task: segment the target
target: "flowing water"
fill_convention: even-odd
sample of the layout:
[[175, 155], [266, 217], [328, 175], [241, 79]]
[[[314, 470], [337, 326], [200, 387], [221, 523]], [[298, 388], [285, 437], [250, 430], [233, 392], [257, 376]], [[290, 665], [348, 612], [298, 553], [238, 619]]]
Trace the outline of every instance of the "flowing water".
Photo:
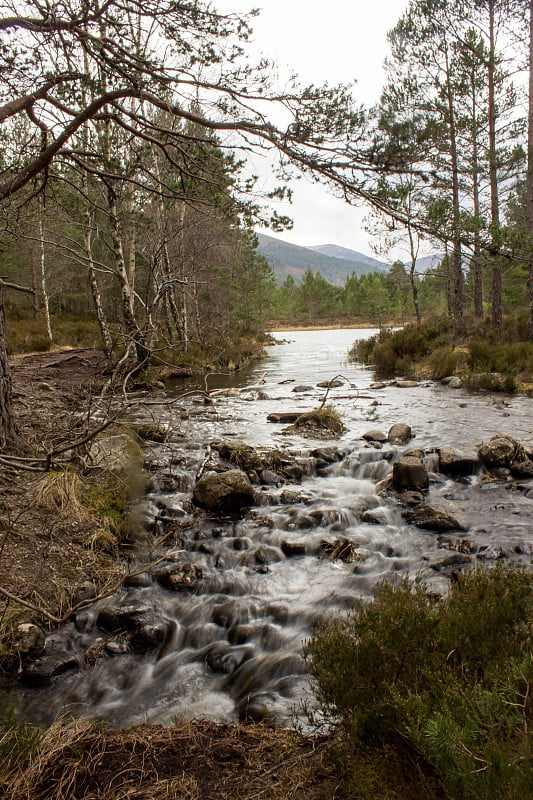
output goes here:
[[[177, 718], [205, 718], [221, 721], [266, 716], [285, 726], [303, 721], [314, 704], [301, 647], [317, 622], [343, 612], [357, 599], [371, 598], [377, 581], [421, 574], [437, 592], [446, 591], [450, 571], [466, 563], [488, 563], [502, 557], [530, 561], [533, 550], [533, 485], [465, 479], [453, 481], [433, 472], [428, 501], [452, 512], [468, 525], [468, 533], [440, 535], [406, 525], [395, 497], [376, 494], [376, 484], [389, 474], [395, 457], [414, 446], [428, 452], [441, 445], [472, 446], [503, 430], [529, 446], [533, 440], [532, 401], [526, 398], [477, 395], [431, 383], [413, 388], [374, 388], [372, 371], [347, 362], [347, 352], [353, 341], [373, 331], [331, 330], [279, 333], [265, 360], [231, 378], [209, 375], [209, 389], [226, 388], [210, 406], [193, 397], [173, 404], [170, 394], [155, 399], [137, 415], [146, 420], [148, 414], [171, 430], [167, 444], [151, 447], [146, 458], [154, 476], [154, 487], [137, 511], [138, 526], [163, 535], [170, 525], [178, 526], [183, 540], [176, 546], [138, 547], [137, 570], [143, 571], [143, 560], [185, 561], [200, 568], [202, 575], [190, 592], [169, 592], [145, 573], [136, 576], [113, 600], [102, 600], [50, 637], [49, 648], [61, 647], [76, 668], [54, 679], [48, 688], [24, 690], [23, 703], [33, 719], [47, 722], [66, 709], [98, 717], [117, 727], [142, 721], [168, 723]], [[238, 519], [191, 514], [189, 503], [195, 476], [205, 459], [208, 442], [232, 437], [256, 446], [273, 446], [291, 451], [304, 474], [300, 482], [262, 487], [260, 504]], [[337, 442], [312, 441], [283, 433], [283, 426], [266, 422], [269, 412], [312, 409], [325, 394], [316, 384], [342, 374], [342, 385], [330, 391], [327, 399], [341, 415], [346, 431]], [[100, 608], [111, 605], [133, 609], [162, 633], [163, 645], [144, 652], [132, 652], [131, 638], [120, 634], [108, 638], [95, 623]], [[370, 427], [386, 431], [395, 422], [407, 422], [416, 438], [401, 449], [387, 444], [377, 450], [360, 438]], [[310, 454], [313, 449], [332, 445], [337, 449], [336, 460], [328, 466]], [[356, 555], [348, 562], [327, 555], [346, 539]], [[281, 491], [293, 490], [292, 502], [281, 502]], [[310, 387], [306, 391], [292, 392], [298, 384]]]

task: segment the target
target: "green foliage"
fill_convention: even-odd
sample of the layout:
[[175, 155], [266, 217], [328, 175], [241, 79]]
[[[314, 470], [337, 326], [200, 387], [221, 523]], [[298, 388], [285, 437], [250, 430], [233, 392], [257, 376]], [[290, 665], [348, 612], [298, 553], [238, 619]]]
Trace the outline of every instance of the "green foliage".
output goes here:
[[309, 665], [320, 698], [330, 716], [340, 719], [352, 737], [360, 743], [388, 742], [401, 750], [406, 743], [438, 774], [445, 797], [467, 800], [509, 800], [532, 797], [533, 775], [532, 737], [533, 705], [530, 686], [533, 680], [533, 573], [515, 566], [499, 566], [491, 570], [464, 572], [445, 598], [436, 599], [420, 581], [403, 581], [398, 587], [383, 583], [372, 602], [358, 605], [346, 618], [330, 621], [316, 633], [306, 648]]
[[469, 347], [470, 352], [468, 361], [471, 372], [495, 372], [517, 374], [523, 373], [527, 376], [533, 376], [533, 342], [524, 341], [507, 344], [492, 344], [483, 338], [476, 337], [470, 340]]
[[397, 373], [408, 374], [413, 370], [417, 361], [426, 356], [436, 347], [448, 341], [450, 323], [447, 318], [433, 323], [427, 323], [420, 325], [408, 325], [401, 329], [396, 331], [384, 329], [376, 336], [360, 342], [356, 342], [350, 353], [350, 359], [373, 364], [379, 372], [389, 375]]

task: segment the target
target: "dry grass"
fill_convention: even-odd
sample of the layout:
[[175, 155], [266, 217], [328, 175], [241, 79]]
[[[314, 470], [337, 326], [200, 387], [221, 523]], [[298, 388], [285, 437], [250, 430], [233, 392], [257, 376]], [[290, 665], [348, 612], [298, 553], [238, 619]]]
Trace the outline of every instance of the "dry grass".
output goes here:
[[272, 729], [259, 725], [237, 726], [208, 723], [182, 724], [169, 727], [141, 726], [123, 731], [109, 731], [85, 720], [60, 720], [29, 743], [10, 727], [0, 739], [0, 796], [10, 800], [168, 800], [253, 800], [294, 800], [304, 797], [310, 800], [331, 800], [342, 797], [336, 790], [338, 780], [325, 765], [326, 750], [324, 744], [288, 731]]
[[84, 500], [87, 490], [87, 484], [80, 475], [72, 470], [67, 470], [47, 473], [39, 482], [36, 487], [36, 501], [49, 510], [79, 521], [84, 521], [90, 518], [90, 512]]

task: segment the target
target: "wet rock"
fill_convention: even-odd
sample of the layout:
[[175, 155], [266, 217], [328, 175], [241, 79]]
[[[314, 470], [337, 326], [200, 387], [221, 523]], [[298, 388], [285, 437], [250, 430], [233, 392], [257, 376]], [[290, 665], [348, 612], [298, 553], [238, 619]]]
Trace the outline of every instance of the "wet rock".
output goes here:
[[339, 559], [345, 563], [357, 563], [361, 560], [361, 556], [358, 552], [355, 544], [345, 537], [331, 541], [325, 540], [321, 542], [320, 550], [323, 557], [329, 560], [335, 560]]
[[478, 548], [477, 556], [479, 559], [492, 561], [493, 560], [497, 560], [506, 557], [507, 553], [499, 546], [484, 545]]
[[125, 579], [123, 584], [125, 588], [146, 588], [154, 584], [153, 578], [151, 574], [147, 572], [143, 572], [141, 573], [137, 573], [130, 576]]
[[339, 437], [343, 433], [344, 428], [341, 420], [337, 412], [330, 407], [320, 407], [308, 412], [302, 413], [294, 423], [282, 432], [286, 434], [297, 434], [304, 437], [323, 439], [330, 439]]
[[169, 633], [170, 629], [169, 625], [165, 622], [160, 620], [154, 620], [141, 622], [139, 626], [132, 634], [130, 638], [131, 648], [137, 652], [145, 652], [152, 649], [159, 649], [164, 645]]
[[249, 723], [254, 722], [258, 723], [265, 722], [272, 722], [274, 716], [267, 706], [258, 701], [253, 702], [246, 698], [238, 706], [239, 721], [243, 723]]
[[516, 478], [521, 479], [533, 479], [533, 463], [532, 459], [527, 461], [522, 461], [517, 463], [513, 463], [510, 468], [511, 475]]
[[426, 490], [429, 486], [429, 480], [427, 472], [422, 460], [411, 456], [404, 456], [393, 464], [392, 482], [395, 489], [399, 491], [409, 490], [422, 491]]
[[304, 499], [301, 493], [290, 489], [286, 489], [281, 492], [279, 500], [281, 504], [288, 505], [303, 503]]
[[362, 516], [362, 521], [369, 524], [380, 525], [387, 525], [390, 521], [389, 512], [387, 508], [379, 507], [381, 508], [370, 509], [364, 512]]
[[446, 557], [441, 560], [430, 565], [433, 570], [438, 571], [445, 571], [458, 568], [461, 568], [471, 563], [471, 558], [467, 555], [463, 553], [458, 553]]
[[228, 640], [231, 644], [238, 645], [242, 645], [251, 640], [257, 631], [256, 625], [249, 623], [246, 624], [240, 624], [233, 627], [228, 631]]
[[478, 453], [473, 450], [469, 451], [465, 450], [457, 450], [449, 446], [445, 446], [438, 449], [439, 461], [439, 467], [442, 472], [452, 476], [459, 476], [472, 475], [477, 473], [480, 467], [481, 463]]
[[300, 556], [305, 555], [306, 551], [306, 547], [305, 542], [299, 541], [288, 541], [284, 540], [286, 541], [282, 541], [280, 546], [282, 551], [287, 558]]
[[325, 462], [328, 464], [334, 463], [340, 461], [345, 455], [335, 447], [320, 447], [312, 450], [311, 455], [315, 458]]
[[335, 379], [331, 381], [321, 381], [316, 384], [317, 387], [322, 388], [338, 388], [342, 386], [343, 385], [343, 381], [336, 379]]
[[212, 511], [230, 512], [239, 510], [255, 504], [253, 486], [245, 472], [236, 469], [218, 473], [212, 473], [199, 479], [196, 483], [193, 493], [193, 502], [197, 505]]
[[298, 385], [292, 388], [292, 392], [297, 393], [301, 393], [311, 391], [315, 388], [314, 387], [309, 385]]
[[372, 390], [381, 390], [387, 387], [388, 384], [387, 384], [383, 382], [376, 382], [371, 384], [369, 388]]
[[405, 507], [413, 507], [420, 504], [424, 502], [425, 498], [422, 492], [412, 490], [408, 490], [400, 493], [398, 497], [399, 503]]
[[159, 443], [165, 442], [168, 435], [168, 431], [164, 426], [155, 424], [135, 424], [133, 428], [138, 437], [143, 441], [147, 441]]
[[89, 601], [96, 597], [96, 587], [92, 581], [84, 581], [77, 587], [73, 595], [73, 604], [77, 604]]
[[230, 462], [240, 469], [246, 472], [261, 470], [264, 465], [262, 460], [255, 448], [241, 440], [223, 441], [217, 440], [211, 443], [211, 447], [218, 452], [221, 458]]
[[283, 480], [282, 477], [278, 474], [270, 470], [263, 470], [260, 475], [260, 480], [262, 485], [269, 486], [277, 486], [284, 481]]
[[72, 670], [77, 669], [81, 666], [81, 659], [71, 652], [67, 651], [61, 643], [50, 641], [46, 644], [45, 650], [43, 655], [23, 668], [18, 677], [20, 682], [24, 685], [30, 687], [44, 687], [50, 685], [53, 678]]
[[32, 623], [20, 623], [15, 630], [13, 638], [13, 645], [12, 649], [16, 651], [22, 659], [27, 657], [31, 658], [41, 654], [44, 650], [45, 646], [45, 636], [42, 630], [36, 625]]
[[253, 648], [249, 647], [237, 647], [222, 643], [217, 643], [208, 648], [205, 658], [206, 662], [212, 671], [216, 673], [229, 674], [233, 673], [242, 663], [253, 655]]
[[287, 412], [276, 412], [270, 413], [267, 417], [267, 421], [275, 423], [291, 424], [295, 422], [301, 416], [303, 412], [301, 411]]
[[284, 466], [282, 472], [285, 477], [291, 480], [295, 481], [299, 481], [303, 478], [306, 473], [306, 469], [300, 464], [295, 463], [290, 465]]
[[426, 530], [442, 533], [455, 530], [462, 531], [467, 530], [457, 519], [447, 512], [427, 504], [422, 504], [402, 512], [404, 517], [409, 523]]
[[465, 554], [471, 554], [476, 552], [476, 545], [471, 541], [467, 539], [454, 539], [447, 544], [448, 549], [454, 550], [457, 552]]
[[148, 606], [136, 604], [117, 606], [107, 606], [100, 609], [98, 613], [96, 623], [101, 629], [111, 633], [122, 631], [132, 631], [136, 630], [142, 620], [151, 611]]
[[387, 435], [383, 432], [376, 429], [372, 429], [363, 434], [361, 438], [369, 442], [374, 442], [383, 443], [387, 441]]
[[410, 426], [404, 423], [395, 423], [389, 430], [387, 434], [388, 441], [393, 444], [406, 444], [412, 437], [412, 431]]
[[234, 550], [239, 551], [244, 551], [249, 549], [251, 545], [251, 540], [247, 537], [237, 537], [233, 539], [232, 545]]
[[154, 490], [161, 493], [168, 494], [178, 491], [184, 488], [183, 486], [183, 482], [178, 476], [168, 473], [160, 475], [156, 475], [154, 479]]
[[407, 457], [408, 456], [417, 458], [423, 461], [425, 457], [425, 455], [424, 451], [420, 448], [413, 448], [408, 450], [403, 453], [403, 457]]
[[155, 577], [158, 583], [165, 588], [172, 591], [183, 592], [191, 590], [195, 585], [203, 576], [203, 571], [200, 565], [185, 563], [180, 564], [174, 564], [156, 572]]
[[456, 376], [453, 376], [450, 380], [448, 386], [453, 389], [458, 389], [462, 387], [462, 382], [460, 378]]
[[239, 564], [242, 566], [267, 566], [267, 565], [281, 560], [282, 558], [280, 550], [274, 547], [266, 545], [261, 545], [254, 550], [246, 552], [239, 559]]
[[394, 381], [391, 384], [399, 388], [415, 388], [420, 385], [418, 381], [402, 379], [398, 379]]
[[509, 467], [515, 462], [519, 463], [528, 460], [525, 452], [519, 443], [509, 435], [505, 434], [497, 434], [479, 448], [479, 455], [485, 465], [490, 468], [497, 467]]

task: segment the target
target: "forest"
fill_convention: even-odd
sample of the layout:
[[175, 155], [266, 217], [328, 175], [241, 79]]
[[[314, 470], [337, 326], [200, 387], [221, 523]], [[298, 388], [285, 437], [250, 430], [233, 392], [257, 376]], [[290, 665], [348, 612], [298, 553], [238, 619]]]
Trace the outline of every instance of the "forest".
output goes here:
[[[372, 109], [356, 103], [350, 86], [274, 86], [268, 63], [250, 64], [245, 57], [253, 16], [222, 15], [198, 2], [181, 3], [153, 0], [146, 4], [34, 3], [5, 5], [1, 20], [1, 274], [9, 336], [0, 325], [3, 372], [2, 446], [12, 438], [6, 345], [12, 352], [83, 341], [100, 346], [121, 372], [136, 374], [152, 363], [236, 363], [235, 343], [259, 334], [270, 318], [349, 316], [375, 324], [399, 323], [437, 313], [449, 314], [456, 339], [465, 333], [465, 316], [490, 317], [492, 329], [500, 331], [504, 313], [520, 314], [533, 338], [533, 147], [531, 7], [522, 0], [413, 1], [389, 33], [390, 51], [381, 101]], [[283, 230], [291, 220], [276, 213], [276, 200], [290, 195], [290, 175], [304, 172], [350, 203], [365, 201], [370, 209], [367, 223], [382, 254], [402, 243], [410, 255], [405, 271], [396, 263], [388, 276], [351, 277], [341, 292], [309, 272], [301, 286], [274, 287], [268, 264], [255, 252], [254, 225]], [[261, 190], [246, 157], [251, 150], [270, 157], [274, 184]], [[441, 267], [425, 277], [416, 273], [419, 248], [430, 245], [446, 253]]]

